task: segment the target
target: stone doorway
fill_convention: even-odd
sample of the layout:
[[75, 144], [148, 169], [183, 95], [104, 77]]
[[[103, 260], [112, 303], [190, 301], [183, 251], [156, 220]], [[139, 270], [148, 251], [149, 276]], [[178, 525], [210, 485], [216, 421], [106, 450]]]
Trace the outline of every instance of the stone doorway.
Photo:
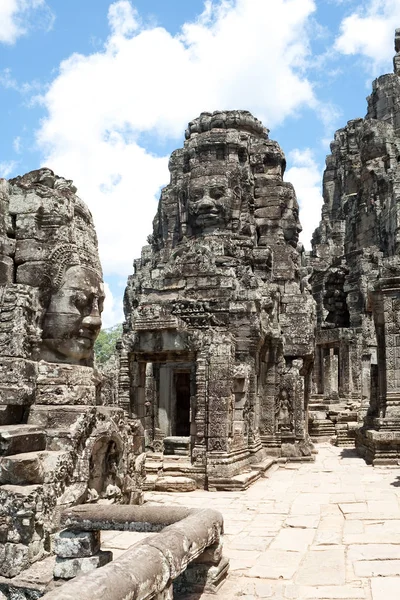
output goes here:
[[174, 377], [175, 403], [175, 409], [176, 413], [175, 422], [175, 431], [174, 435], [179, 436], [190, 436], [190, 413], [191, 391], [190, 371], [184, 371], [182, 372], [175, 372]]

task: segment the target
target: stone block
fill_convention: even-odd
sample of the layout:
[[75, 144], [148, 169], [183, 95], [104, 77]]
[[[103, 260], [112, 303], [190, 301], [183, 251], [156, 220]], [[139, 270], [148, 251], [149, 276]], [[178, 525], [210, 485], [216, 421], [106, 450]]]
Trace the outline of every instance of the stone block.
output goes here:
[[16, 424], [18, 425], [6, 426], [0, 426], [0, 456], [12, 455], [27, 452], [32, 452], [44, 450], [46, 446], [46, 437], [44, 431], [37, 427], [23, 424]]
[[53, 548], [56, 555], [61, 558], [82, 558], [95, 555], [100, 549], [100, 531], [71, 531], [65, 530], [56, 535], [54, 539], [54, 546]]
[[20, 572], [28, 567], [29, 563], [28, 546], [22, 544], [6, 543], [4, 544], [0, 544], [0, 575], [7, 578], [14, 577], [20, 573]]
[[166, 476], [164, 477], [160, 477], [156, 480], [155, 487], [155, 491], [171, 492], [175, 491], [184, 492], [194, 491], [197, 487], [195, 480], [187, 477], [180, 476], [176, 477], [172, 476]]
[[37, 453], [34, 452], [30, 453], [29, 452], [10, 456], [3, 457], [0, 463], [0, 484], [23, 485], [27, 485], [43, 483], [44, 479], [44, 472], [42, 463]]
[[208, 547], [200, 556], [195, 559], [194, 563], [218, 565], [222, 557], [223, 547], [222, 539], [220, 542]]
[[0, 359], [0, 405], [30, 405], [34, 400], [37, 371], [37, 364], [33, 361], [15, 357], [11, 358], [2, 356]]
[[4, 285], [9, 284], [14, 282], [14, 263], [11, 257], [0, 255], [0, 285]]
[[57, 384], [47, 385], [38, 384], [37, 389], [36, 404], [51, 405], [96, 405], [96, 390], [95, 386], [78, 386], [72, 387], [68, 385]]
[[21, 422], [23, 417], [23, 406], [15, 405], [0, 405], [0, 426], [16, 424]]
[[112, 551], [99, 551], [96, 555], [82, 558], [63, 558], [57, 557], [53, 572], [55, 578], [66, 579], [71, 579], [77, 576], [94, 570], [112, 561]]
[[21, 265], [17, 267], [16, 278], [16, 282], [19, 284], [23, 284], [33, 286], [33, 287], [38, 286], [38, 273], [43, 272], [46, 266], [46, 261], [31, 261]]
[[229, 560], [225, 557], [221, 557], [217, 565], [212, 565], [192, 562], [187, 568], [173, 583], [174, 589], [174, 594], [191, 593], [195, 592], [216, 593], [221, 586], [228, 573], [229, 567]]

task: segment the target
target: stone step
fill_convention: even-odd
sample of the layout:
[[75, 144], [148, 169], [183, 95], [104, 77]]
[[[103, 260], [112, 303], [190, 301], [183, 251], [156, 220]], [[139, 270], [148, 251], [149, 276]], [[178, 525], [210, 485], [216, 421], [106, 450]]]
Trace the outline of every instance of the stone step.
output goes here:
[[163, 465], [162, 461], [155, 462], [155, 461], [149, 463], [146, 457], [145, 469], [146, 467], [146, 473], [152, 474], [156, 474], [161, 470], [162, 470]]
[[39, 451], [16, 454], [9, 456], [4, 456], [0, 461], [0, 485], [10, 484], [11, 485], [32, 485], [52, 482], [55, 478], [55, 474], [61, 468], [68, 464], [70, 458], [70, 454], [66, 452]]
[[181, 476], [161, 476], [156, 479], [154, 487], [155, 491], [170, 492], [185, 492], [194, 491], [197, 487], [196, 481], [192, 478]]
[[224, 479], [225, 478], [208, 478], [208, 487], [209, 491], [240, 491], [245, 490], [254, 482], [260, 477], [261, 473], [258, 471], [251, 471]]
[[46, 444], [46, 449], [50, 451], [72, 451], [76, 446], [76, 441], [71, 433], [70, 429], [47, 429], [46, 432], [47, 443]]
[[88, 415], [91, 411], [95, 411], [96, 407], [81, 405], [69, 405], [57, 406], [35, 405], [31, 408], [28, 420], [30, 424], [45, 428], [46, 429], [65, 429], [76, 423], [77, 420], [83, 416]]
[[0, 426], [0, 456], [7, 456], [15, 454], [45, 450], [46, 446], [46, 436], [43, 430], [37, 426], [22, 424], [17, 424], [13, 425], [6, 425]]
[[266, 473], [271, 470], [274, 465], [276, 465], [276, 458], [267, 457], [262, 461], [261, 462], [252, 464], [252, 469], [259, 471], [265, 476], [267, 477]]

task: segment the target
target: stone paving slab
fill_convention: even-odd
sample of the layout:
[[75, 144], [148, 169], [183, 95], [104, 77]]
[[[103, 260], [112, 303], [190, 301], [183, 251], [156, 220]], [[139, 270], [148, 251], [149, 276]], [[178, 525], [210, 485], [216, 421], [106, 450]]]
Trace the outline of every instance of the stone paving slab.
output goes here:
[[[355, 452], [320, 443], [315, 463], [283, 465], [267, 477], [259, 480], [248, 490], [243, 492], [209, 492], [202, 490], [184, 493], [148, 492], [145, 499], [151, 503], [184, 505], [192, 507], [208, 505], [222, 512], [225, 520], [224, 553], [230, 560], [230, 573], [217, 595], [197, 594], [182, 596], [180, 600], [257, 600], [263, 598], [276, 600], [400, 600], [400, 470], [395, 468], [375, 469], [356, 456]], [[127, 551], [122, 547], [138, 541], [138, 534], [114, 532], [114, 536], [108, 533], [104, 540], [104, 548], [119, 553]]]

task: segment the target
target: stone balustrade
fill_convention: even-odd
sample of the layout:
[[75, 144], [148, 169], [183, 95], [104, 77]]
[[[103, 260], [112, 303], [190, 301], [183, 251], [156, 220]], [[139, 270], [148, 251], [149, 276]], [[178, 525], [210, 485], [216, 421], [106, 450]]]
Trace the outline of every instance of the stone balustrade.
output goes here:
[[[99, 597], [109, 600], [171, 600], [174, 592], [199, 591], [215, 592], [221, 585], [228, 571], [229, 562], [222, 554], [223, 517], [219, 512], [211, 509], [190, 509], [182, 507], [117, 505], [80, 505], [64, 512], [61, 525], [65, 527], [55, 542], [56, 558], [55, 575], [68, 578], [86, 571], [90, 572], [69, 581], [43, 596], [43, 600], [91, 600]], [[145, 532], [161, 532], [137, 543], [120, 557], [99, 569], [95, 569], [111, 559], [108, 553], [99, 551], [99, 530], [111, 530]]]

